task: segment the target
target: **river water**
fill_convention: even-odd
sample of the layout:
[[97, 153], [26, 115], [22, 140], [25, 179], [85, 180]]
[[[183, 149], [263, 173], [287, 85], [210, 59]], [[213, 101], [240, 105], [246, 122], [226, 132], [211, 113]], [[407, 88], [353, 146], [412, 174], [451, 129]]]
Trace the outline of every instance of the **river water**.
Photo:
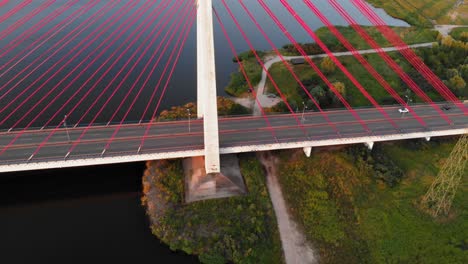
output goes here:
[[[118, 165], [6, 174], [0, 174], [0, 262], [5, 263], [68, 263], [130, 261], [146, 260], [154, 263], [179, 262], [196, 262], [196, 258], [173, 252], [151, 235], [145, 213], [139, 202], [141, 194], [141, 178], [144, 168], [143, 162]], [[168, 88], [160, 109], [196, 100], [196, 53], [195, 28], [192, 28], [185, 47]], [[217, 23], [215, 23], [215, 36], [218, 94], [224, 95], [223, 87], [229, 82], [229, 74], [237, 69], [231, 59], [233, 55]], [[267, 50], [272, 49], [259, 34], [237, 1], [227, 0], [256, 49]], [[256, 1], [244, 1], [278, 47], [289, 43]], [[281, 18], [283, 23], [299, 42], [312, 42], [307, 34], [282, 7], [278, 0], [266, 0], [272, 10]], [[213, 0], [214, 4], [228, 30], [238, 53], [249, 48], [219, 0]], [[65, 55], [63, 51], [39, 68], [38, 73], [33, 74], [0, 102], [0, 107], [19, 95], [26, 85], [31, 83], [56, 62], [60, 60], [60, 54]], [[320, 21], [299, 0], [295, 0], [290, 3], [314, 30], [321, 27]], [[4, 64], [51, 28], [53, 24], [34, 35], [15, 49], [12, 53], [0, 58], [0, 65]], [[322, 0], [313, 1], [326, 16], [337, 25], [345, 25], [345, 21]], [[0, 86], [8, 81], [23, 68], [32, 63], [39, 53], [26, 58], [13, 69], [0, 77]], [[0, 24], [1, 32], [45, 1], [34, 1], [29, 6], [10, 19]], [[36, 120], [33, 125], [40, 126], [56, 111], [71, 93], [66, 93], [52, 107]], [[347, 0], [341, 0], [342, 4], [357, 21], [365, 26], [369, 24]], [[29, 110], [27, 106], [16, 112], [10, 120], [1, 125], [0, 129], [9, 127]], [[139, 101], [126, 120], [131, 121], [137, 120], [144, 107], [144, 101]], [[376, 10], [390, 25], [407, 26], [405, 22], [391, 18], [381, 10]], [[63, 36], [88, 17], [88, 12], [56, 36]], [[15, 0], [0, 8], [0, 17], [21, 1]], [[114, 110], [110, 107], [98, 117], [97, 122], [107, 121]], [[67, 122], [74, 123], [87, 107], [83, 107], [70, 116]], [[0, 40], [0, 47], [5, 47], [16, 37], [15, 33]], [[52, 38], [37, 50], [44, 51], [53, 46], [56, 41]], [[144, 64], [140, 63], [136, 68], [135, 74], [131, 73], [128, 83], [133, 82]], [[148, 98], [152, 91], [151, 85], [143, 91], [142, 100]], [[81, 1], [63, 16], [70, 14], [87, 1]], [[70, 49], [85, 37], [81, 37], [71, 42], [66, 50]], [[110, 106], [115, 106], [123, 96], [120, 92]], [[47, 88], [59, 82], [61, 78], [54, 78]], [[97, 11], [107, 1], [102, 1], [92, 10]], [[70, 63], [65, 70], [73, 68], [79, 61]], [[45, 16], [41, 15], [31, 20], [32, 24]], [[24, 127], [30, 119], [26, 119], [17, 127]], [[150, 83], [157, 82], [157, 70]], [[38, 114], [41, 105], [29, 115]], [[117, 74], [118, 70], [111, 69], [110, 75]], [[139, 1], [135, 9], [142, 5], [144, 1]], [[120, 3], [113, 10], [120, 8], [125, 3]], [[116, 117], [122, 117], [124, 112], [120, 111]], [[63, 114], [59, 114], [55, 122], [59, 121]], [[83, 122], [88, 122], [92, 117], [86, 117]], [[150, 59], [148, 54], [142, 61]], [[103, 59], [96, 61], [97, 66]]]

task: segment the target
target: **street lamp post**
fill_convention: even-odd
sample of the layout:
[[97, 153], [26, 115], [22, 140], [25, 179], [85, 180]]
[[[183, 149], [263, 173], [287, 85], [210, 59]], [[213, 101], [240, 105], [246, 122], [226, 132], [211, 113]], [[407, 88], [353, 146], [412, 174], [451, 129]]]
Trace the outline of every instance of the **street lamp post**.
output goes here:
[[67, 134], [68, 142], [72, 142], [71, 141], [68, 129], [66, 122], [67, 115], [64, 115], [64, 119], [63, 121], [65, 129]]
[[405, 94], [406, 100], [407, 98], [406, 105], [408, 106], [411, 101], [412, 103], [412, 101], [407, 94], [406, 96]]
[[186, 109], [188, 113], [188, 130], [190, 134], [191, 131], [191, 114], [190, 109]]
[[301, 120], [303, 123], [305, 120], [304, 116], [305, 110], [306, 108], [307, 110], [307, 107], [304, 102], [302, 102], [303, 106], [303, 108]]

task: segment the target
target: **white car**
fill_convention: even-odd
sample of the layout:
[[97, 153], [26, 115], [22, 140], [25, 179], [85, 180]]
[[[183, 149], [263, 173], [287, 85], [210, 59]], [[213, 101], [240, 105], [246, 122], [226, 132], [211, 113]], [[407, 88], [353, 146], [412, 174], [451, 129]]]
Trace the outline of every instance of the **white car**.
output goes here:
[[406, 108], [402, 108], [398, 109], [399, 113], [407, 113], [410, 111]]

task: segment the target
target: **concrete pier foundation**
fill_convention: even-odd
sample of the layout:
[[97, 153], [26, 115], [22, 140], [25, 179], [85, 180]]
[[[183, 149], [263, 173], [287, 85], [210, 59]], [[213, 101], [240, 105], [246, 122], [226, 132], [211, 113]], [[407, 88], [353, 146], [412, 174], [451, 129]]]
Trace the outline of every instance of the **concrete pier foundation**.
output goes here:
[[221, 173], [206, 173], [205, 166], [205, 159], [203, 156], [184, 159], [183, 163], [185, 178], [185, 201], [188, 203], [202, 200], [228, 197], [240, 195], [247, 193], [243, 178], [240, 172], [239, 163], [237, 155], [225, 155], [221, 156]]

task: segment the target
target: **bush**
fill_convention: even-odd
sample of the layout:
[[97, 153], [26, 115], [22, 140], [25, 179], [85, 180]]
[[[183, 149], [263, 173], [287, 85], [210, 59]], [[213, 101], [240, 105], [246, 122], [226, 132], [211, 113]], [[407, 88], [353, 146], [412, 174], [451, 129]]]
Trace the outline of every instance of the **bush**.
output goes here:
[[375, 179], [379, 180], [387, 184], [388, 186], [393, 187], [399, 183], [403, 177], [403, 171], [392, 161], [391, 157], [387, 156], [382, 150], [381, 145], [375, 145], [372, 151], [368, 150], [365, 146], [356, 145], [349, 148], [349, 152], [353, 158], [356, 163], [366, 163], [362, 165], [369, 169]]

